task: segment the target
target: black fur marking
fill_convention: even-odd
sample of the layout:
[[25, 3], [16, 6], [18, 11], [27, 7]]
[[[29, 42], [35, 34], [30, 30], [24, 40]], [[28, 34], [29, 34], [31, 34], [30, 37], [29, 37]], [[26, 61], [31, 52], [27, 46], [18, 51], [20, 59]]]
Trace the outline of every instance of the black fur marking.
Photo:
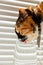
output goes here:
[[38, 28], [38, 36], [37, 41], [38, 47], [40, 47], [40, 43], [41, 37], [41, 25], [39, 23]]
[[38, 28], [38, 36], [37, 41], [38, 47], [40, 47], [40, 43], [41, 35], [41, 26], [42, 18], [40, 14], [38, 14], [40, 13], [36, 14], [34, 12], [32, 17], [35, 23], [37, 24]]
[[33, 33], [35, 33], [36, 29], [33, 24], [31, 24], [32, 30], [33, 28]]
[[28, 9], [25, 9], [26, 13], [27, 11], [28, 16], [32, 16], [32, 12]]
[[33, 12], [32, 18], [37, 25], [39, 25], [40, 22], [41, 24], [41, 15], [40, 14], [36, 14]]
[[28, 38], [26, 36], [22, 36], [21, 34], [16, 32], [16, 28], [15, 31], [18, 37], [18, 39], [21, 39], [21, 41], [24, 41]]

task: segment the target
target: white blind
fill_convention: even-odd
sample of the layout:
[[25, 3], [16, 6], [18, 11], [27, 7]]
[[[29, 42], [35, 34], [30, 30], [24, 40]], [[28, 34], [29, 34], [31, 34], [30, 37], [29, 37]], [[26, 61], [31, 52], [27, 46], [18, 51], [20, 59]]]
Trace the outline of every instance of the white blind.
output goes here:
[[[33, 0], [29, 1], [29, 0], [22, 1], [24, 0], [19, 1], [9, 0], [0, 0], [0, 65], [43, 65], [43, 29], [42, 30], [41, 41], [41, 45], [40, 49], [38, 49], [36, 44], [32, 45], [30, 43], [30, 47], [29, 45], [27, 46], [16, 45], [17, 40], [16, 42], [17, 38], [17, 37], [14, 31], [14, 26], [16, 22], [18, 15], [18, 9], [20, 8], [24, 8], [29, 6], [30, 5], [36, 6], [38, 2], [39, 4], [39, 1], [34, 1], [33, 3]], [[43, 23], [41, 24], [43, 25]], [[41, 27], [43, 28], [43, 26]], [[34, 41], [34, 43], [35, 43], [35, 42]], [[36, 51], [36, 49], [37, 49], [37, 50]]]

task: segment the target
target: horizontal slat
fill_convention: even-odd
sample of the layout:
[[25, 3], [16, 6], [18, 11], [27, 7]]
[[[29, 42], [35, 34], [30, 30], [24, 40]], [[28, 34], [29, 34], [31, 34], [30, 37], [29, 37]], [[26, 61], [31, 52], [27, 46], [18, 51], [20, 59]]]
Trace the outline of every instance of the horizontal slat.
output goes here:
[[36, 2], [35, 4], [33, 3], [28, 2], [16, 1], [12, 1], [8, 2], [10, 1], [7, 1], [3, 2], [5, 1], [0, 1], [0, 3], [8, 4], [9, 6], [9, 4], [15, 6], [13, 5], [20, 6], [26, 6], [31, 5], [36, 6]]
[[3, 17], [5, 18], [1, 17], [0, 16], [0, 20], [12, 22], [16, 22], [16, 19], [10, 19]]
[[5, 20], [12, 21], [16, 21], [18, 17], [14, 17], [10, 16], [0, 15], [0, 20]]
[[5, 61], [7, 62], [3, 61], [0, 61], [0, 64], [3, 65], [13, 65], [13, 61]]
[[17, 22], [12, 22], [0, 20], [0, 26], [10, 27], [14, 27], [16, 23]]
[[33, 64], [34, 63], [35, 65], [36, 61], [37, 60], [23, 60], [25, 61], [21, 60], [16, 59], [16, 61], [14, 62], [19, 63], [23, 64], [23, 63], [25, 64], [28, 63], [26, 64], [31, 63]]
[[10, 33], [0, 32], [0, 38], [17, 38], [17, 35], [14, 33]]
[[11, 44], [7, 43], [1, 43], [0, 45], [0, 49], [5, 49], [14, 50], [15, 49], [15, 45], [17, 44], [13, 44], [9, 43]]
[[43, 58], [43, 56], [38, 55], [37, 58]]
[[0, 58], [9, 58], [7, 59], [11, 58], [15, 58], [14, 57], [13, 55], [0, 55]]
[[11, 19], [9, 18], [13, 19], [17, 19], [18, 17], [9, 16], [1, 15], [0, 16], [0, 17], [5, 18]]
[[4, 62], [0, 63], [0, 65], [15, 65], [11, 62], [7, 63], [8, 62], [4, 63], [2, 63]]
[[28, 63], [16, 62], [15, 65], [36, 65], [36, 63]]
[[[7, 45], [6, 46], [0, 45], [0, 52], [1, 50], [5, 50], [7, 52], [8, 49], [8, 53], [10, 50], [13, 52], [13, 50], [15, 50], [15, 46], [9, 46], [9, 45], [8, 46]], [[6, 50], [5, 49], [6, 49]]]
[[18, 8], [25, 8], [27, 7], [17, 6], [9, 5], [0, 3], [0, 9], [2, 9], [14, 11], [18, 11]]
[[7, 10], [0, 9], [0, 15], [4, 15], [13, 16], [18, 16], [18, 12], [17, 11], [13, 11]]
[[[10, 61], [13, 62], [14, 59], [14, 56], [13, 55], [0, 55], [0, 63], [4, 62], [3, 63], [9, 63]], [[10, 59], [13, 59], [13, 60]], [[8, 60], [10, 60], [8, 61]], [[3, 60], [2, 60], [3, 59]], [[6, 60], [5, 60], [6, 59]], [[5, 62], [6, 61], [6, 62]]]
[[13, 50], [6, 49], [6, 50], [2, 48], [1, 50], [0, 48], [0, 55], [13, 55], [15, 51]]
[[11, 52], [9, 51], [13, 52], [15, 50], [9, 50], [11, 49], [7, 50], [9, 49], [2, 49], [4, 48], [0, 49], [0, 53], [2, 51]]
[[[34, 0], [34, 1], [33, 0], [25, 0], [25, 2], [31, 2], [31, 3], [40, 3], [40, 2], [43, 1], [43, 0], [40, 1], [40, 0]], [[21, 0], [22, 2], [24, 2], [23, 0]], [[19, 0], [20, 1], [20, 0]]]
[[15, 52], [11, 52], [7, 51], [9, 52], [5, 51], [3, 51], [1, 52], [0, 50], [0, 55], [13, 55], [14, 53]]
[[31, 56], [35, 56], [36, 54], [36, 52], [32, 53], [33, 54], [29, 53], [19, 53], [16, 49], [16, 56], [23, 56], [21, 57], [25, 56], [23, 57], [27, 56], [27, 57]]
[[0, 38], [0, 40], [4, 40], [11, 41], [16, 41], [18, 39], [14, 39], [10, 38], [12, 39], [8, 38]]
[[35, 52], [35, 50], [29, 50], [25, 51], [27, 50], [23, 50], [19, 49], [21, 50], [16, 50], [20, 53], [22, 53], [26, 54], [24, 53], [28, 54], [29, 53], [30, 54]]
[[[7, 62], [12, 61], [15, 59], [12, 57], [8, 58], [6, 57], [2, 58], [4, 57], [0, 57], [0, 62], [6, 62], [9, 61]], [[0, 56], [1, 56], [1, 55], [0, 54]]]
[[23, 54], [25, 55], [18, 53], [16, 53], [15, 57], [16, 55], [16, 59], [21, 60], [35, 60], [36, 58], [36, 53], [30, 54]]
[[3, 43], [8, 44], [6, 43], [11, 44], [15, 44], [16, 43], [16, 39], [10, 39], [6, 38], [8, 39], [4, 38], [1, 38], [0, 41], [0, 43]]
[[7, 32], [14, 33], [15, 32], [15, 28], [11, 27], [8, 27], [0, 26], [0, 32]]
[[35, 47], [24, 47], [16, 46], [16, 50], [20, 53], [28, 53], [26, 54], [30, 53], [28, 54], [33, 53], [37, 50], [36, 49]]

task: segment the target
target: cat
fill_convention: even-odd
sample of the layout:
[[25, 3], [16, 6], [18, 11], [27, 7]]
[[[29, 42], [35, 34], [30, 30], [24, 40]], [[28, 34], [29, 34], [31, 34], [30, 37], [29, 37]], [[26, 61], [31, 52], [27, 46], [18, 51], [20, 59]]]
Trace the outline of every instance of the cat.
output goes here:
[[[29, 6], [25, 9], [21, 8], [19, 10], [19, 16], [16, 22], [15, 29], [15, 33], [17, 34], [18, 38], [18, 39], [22, 39], [20, 40], [24, 42], [27, 38], [29, 41], [29, 37], [30, 39], [33, 37], [30, 38], [31, 35], [32, 37], [32, 34], [34, 38], [35, 34], [34, 36], [37, 26], [38, 28], [38, 34], [37, 41], [38, 47], [40, 47], [40, 43], [41, 33], [41, 23], [43, 20], [43, 2], [42, 2], [39, 4], [34, 8], [33, 6]], [[32, 40], [30, 40], [30, 41], [31, 41]], [[29, 35], [30, 35], [30, 36], [29, 36]]]

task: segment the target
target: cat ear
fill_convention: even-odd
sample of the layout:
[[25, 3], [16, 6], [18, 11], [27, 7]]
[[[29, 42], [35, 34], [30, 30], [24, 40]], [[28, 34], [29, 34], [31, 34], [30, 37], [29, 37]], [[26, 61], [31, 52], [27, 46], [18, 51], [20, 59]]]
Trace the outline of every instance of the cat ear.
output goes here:
[[41, 3], [37, 6], [42, 13], [43, 10], [43, 2]]
[[28, 9], [32, 12], [34, 12], [34, 7], [32, 6], [30, 6], [26, 9]]
[[37, 14], [38, 13], [41, 13], [41, 10], [40, 5], [37, 5], [35, 10]]
[[24, 8], [20, 8], [19, 11], [19, 13], [23, 14], [25, 11], [25, 9]]
[[40, 13], [42, 17], [43, 15], [43, 2], [39, 4], [38, 4], [35, 9], [36, 11], [36, 13]]

